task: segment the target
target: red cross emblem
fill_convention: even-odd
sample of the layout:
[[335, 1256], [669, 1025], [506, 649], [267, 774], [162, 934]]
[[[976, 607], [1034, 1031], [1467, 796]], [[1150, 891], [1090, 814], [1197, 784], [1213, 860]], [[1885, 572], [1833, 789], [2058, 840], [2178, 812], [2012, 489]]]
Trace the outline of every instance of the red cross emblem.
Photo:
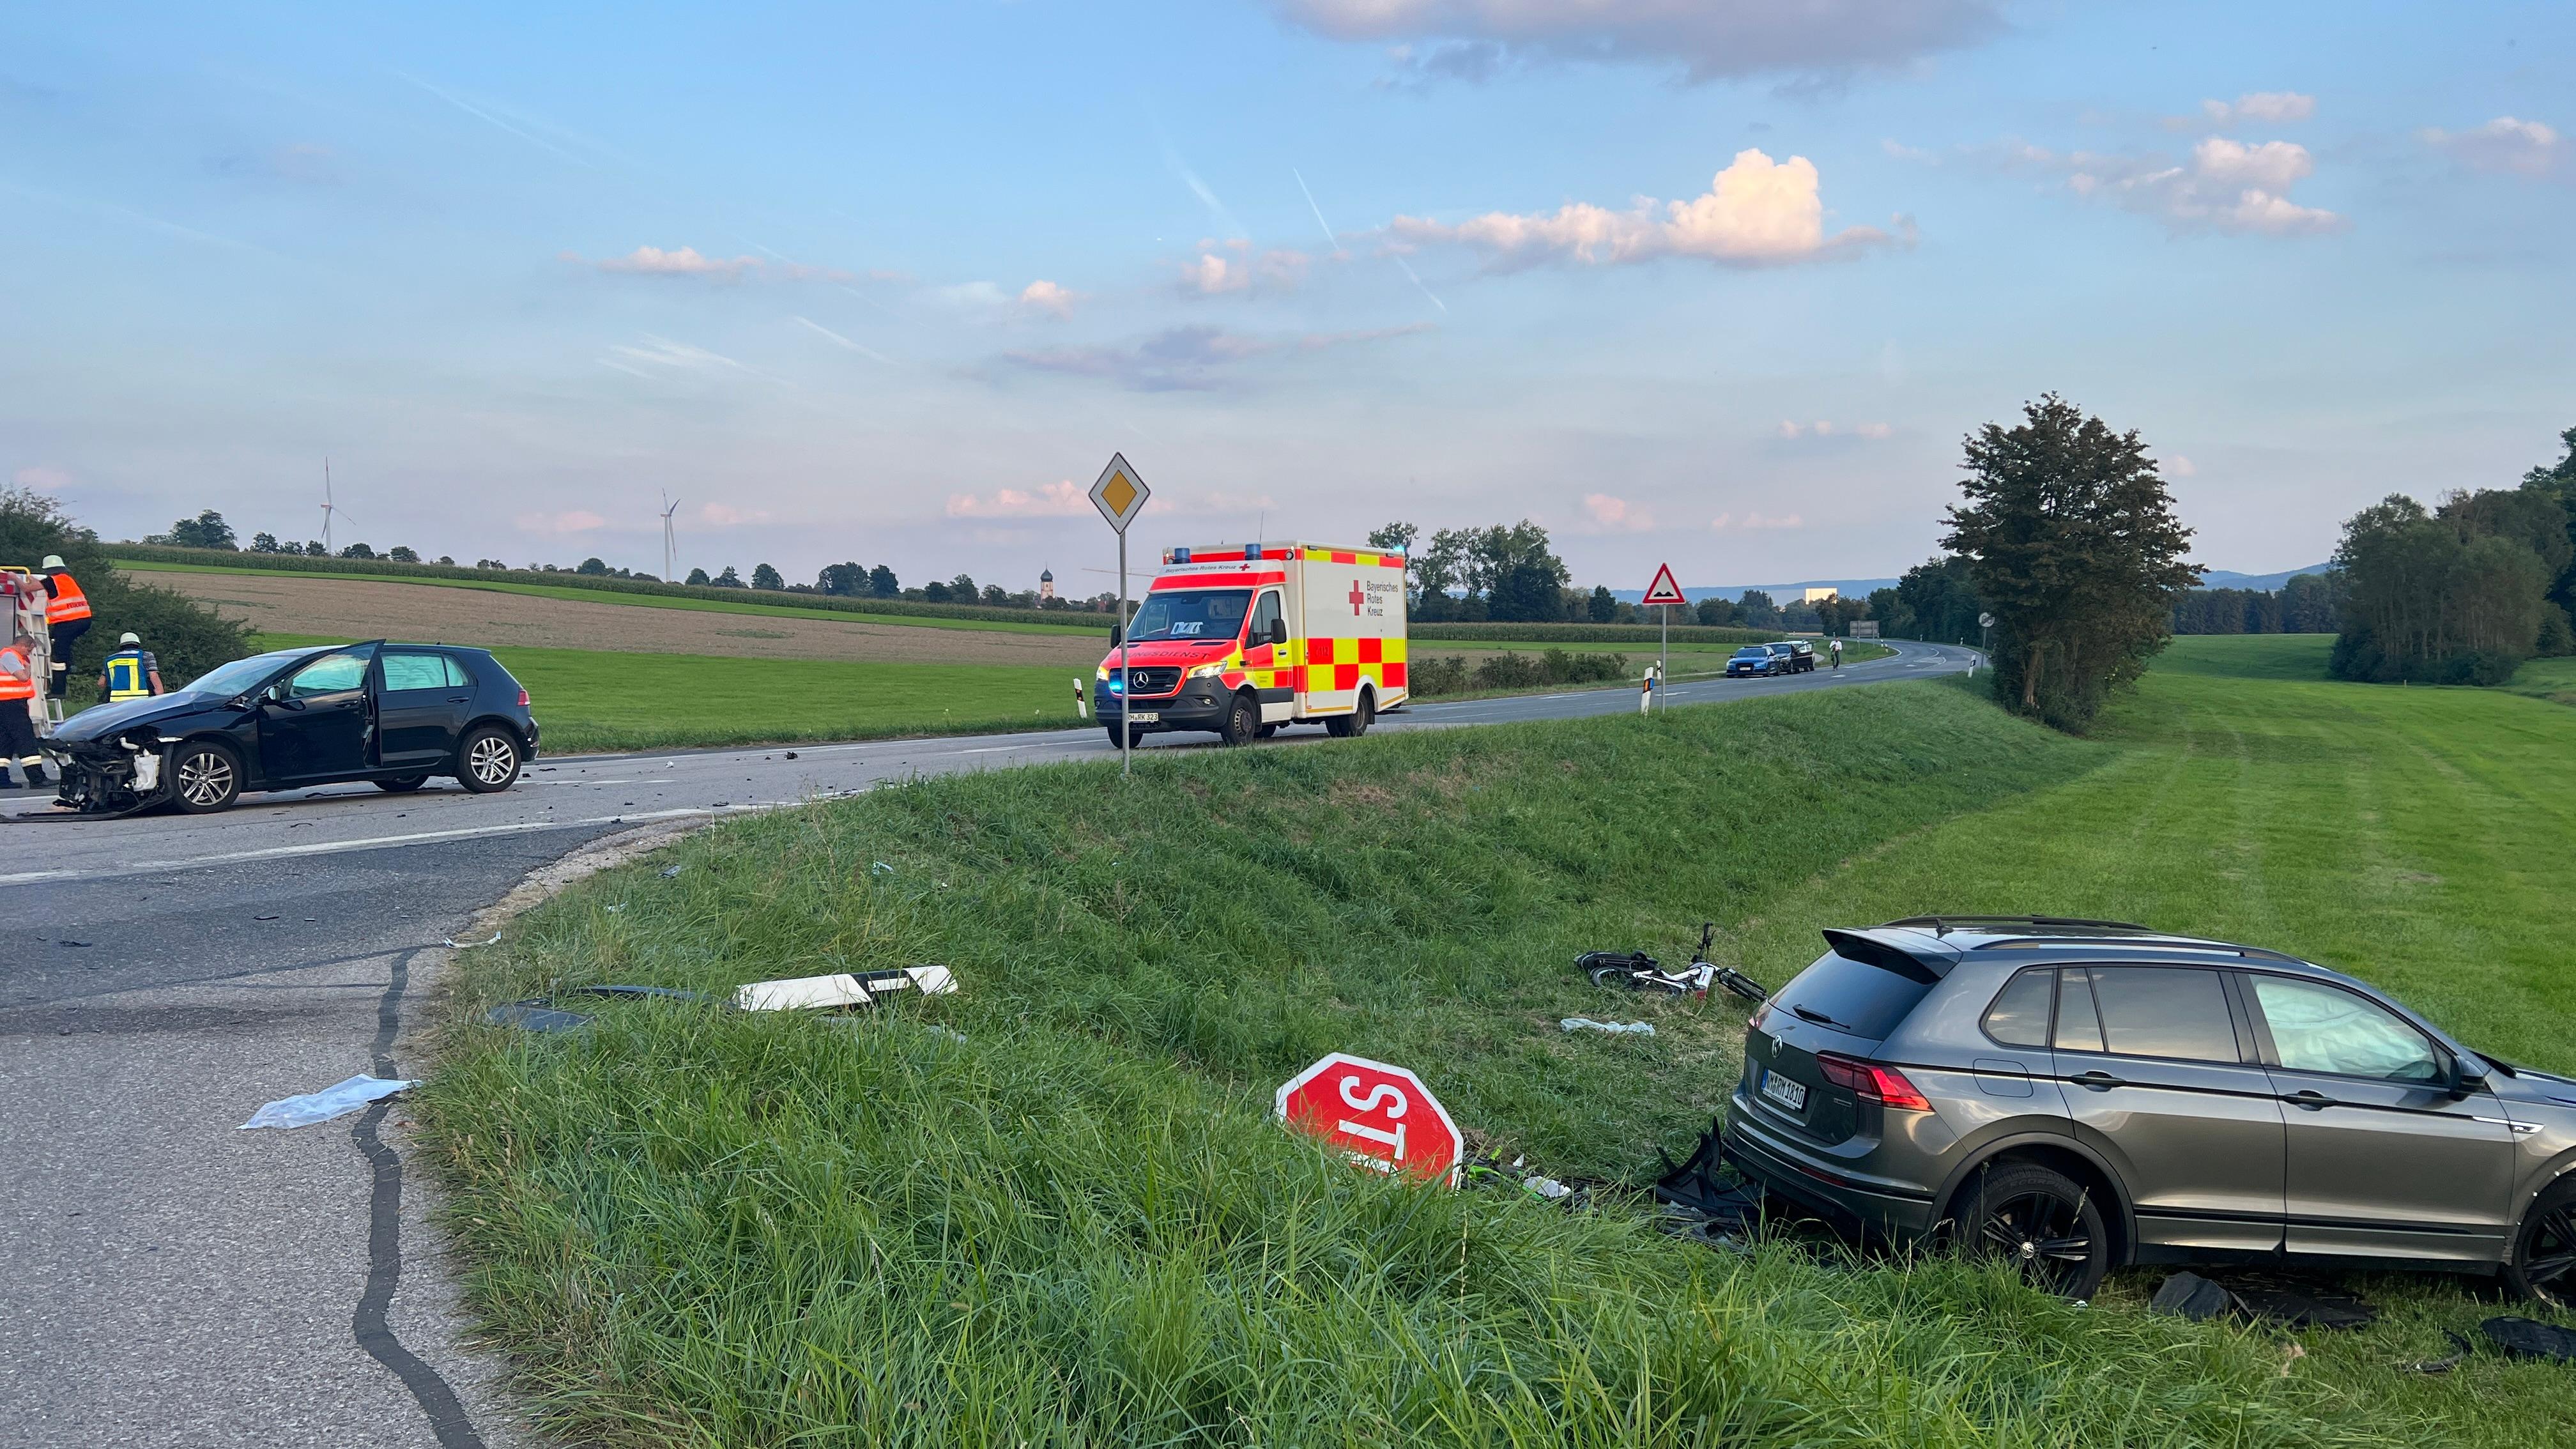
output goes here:
[[1364, 598], [1364, 594], [1360, 584], [1355, 581], [1349, 597], [1352, 604], [1355, 617], [1360, 613]]

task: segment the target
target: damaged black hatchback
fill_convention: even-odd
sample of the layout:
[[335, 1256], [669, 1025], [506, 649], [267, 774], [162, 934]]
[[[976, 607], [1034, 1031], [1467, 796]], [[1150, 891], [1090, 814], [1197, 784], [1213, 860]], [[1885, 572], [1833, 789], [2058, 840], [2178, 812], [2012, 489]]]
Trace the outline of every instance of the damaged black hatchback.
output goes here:
[[225, 809], [243, 792], [364, 781], [396, 793], [416, 789], [433, 776], [450, 776], [475, 793], [507, 789], [538, 750], [539, 731], [525, 689], [486, 651], [469, 647], [376, 642], [282, 650], [228, 663], [168, 695], [100, 706], [75, 715], [42, 744], [63, 775], [57, 803], [91, 814], [128, 814], [165, 804], [192, 815]]

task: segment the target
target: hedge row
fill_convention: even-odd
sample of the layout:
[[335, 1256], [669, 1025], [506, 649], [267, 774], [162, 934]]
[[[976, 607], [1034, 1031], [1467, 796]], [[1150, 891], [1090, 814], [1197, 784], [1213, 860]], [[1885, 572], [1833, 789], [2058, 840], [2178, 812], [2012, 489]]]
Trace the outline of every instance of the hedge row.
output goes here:
[[895, 599], [697, 586], [572, 573], [402, 563], [384, 559], [356, 559], [242, 552], [127, 543], [101, 544], [101, 552], [114, 559], [302, 573], [500, 582], [705, 600], [724, 603], [750, 603], [860, 614], [965, 619], [1012, 623], [1037, 623], [1108, 631], [1111, 616], [1069, 609], [1044, 611], [994, 606], [943, 604]]
[[[1608, 643], [1653, 644], [1663, 637], [1656, 625], [1604, 625], [1584, 623], [1483, 623], [1415, 621], [1409, 635], [1420, 640], [1558, 643]], [[1781, 632], [1734, 627], [1718, 627], [1674, 624], [1669, 634], [1673, 643], [1736, 645], [1772, 641], [1784, 637]]]

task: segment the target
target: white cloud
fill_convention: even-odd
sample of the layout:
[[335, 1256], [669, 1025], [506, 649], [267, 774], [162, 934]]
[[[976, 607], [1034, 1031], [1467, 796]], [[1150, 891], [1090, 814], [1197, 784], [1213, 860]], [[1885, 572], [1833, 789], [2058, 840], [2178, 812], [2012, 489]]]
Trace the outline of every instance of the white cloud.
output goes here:
[[1679, 67], [1694, 82], [1779, 71], [1831, 74], [1866, 66], [1892, 66], [2001, 33], [2000, 6], [1989, 0], [1548, 0], [1271, 0], [1285, 19], [1334, 39], [1395, 45], [1389, 56], [1417, 79], [1483, 80], [1517, 65], [1566, 62], [1641, 63]]
[[32, 465], [17, 469], [12, 476], [13, 485], [42, 493], [58, 493], [71, 487], [74, 481], [70, 472], [61, 468], [44, 465]]
[[1199, 244], [1200, 256], [1181, 267], [1181, 287], [1186, 294], [1204, 296], [1293, 290], [1303, 279], [1312, 261], [1306, 253], [1291, 249], [1272, 249], [1255, 254], [1249, 241], [1238, 239], [1222, 243], [1203, 241]]
[[1838, 425], [1830, 420], [1817, 420], [1806, 423], [1784, 418], [1777, 426], [1777, 435], [1783, 439], [1834, 437], [1838, 429], [1843, 433], [1874, 440], [1887, 438], [1892, 435], [1892, 426], [1883, 422], [1866, 422], [1855, 425]]
[[2276, 236], [2311, 235], [2341, 230], [2350, 223], [2339, 213], [2295, 203], [2286, 193], [2315, 170], [2311, 153], [2295, 143], [2272, 141], [2252, 144], [2213, 135], [2198, 142], [2185, 163], [2157, 154], [2076, 152], [2061, 154], [2019, 142], [2008, 143], [1994, 155], [2006, 168], [2032, 168], [2057, 174], [2066, 189], [2081, 197], [2107, 199], [2127, 210], [2160, 218], [2176, 233], [2203, 231]]
[[1261, 337], [1205, 325], [1170, 328], [1127, 345], [1075, 347], [1007, 352], [1003, 360], [1025, 369], [1098, 377], [1135, 391], [1207, 390], [1224, 384], [1230, 367], [1279, 350], [1312, 351], [1354, 343], [1377, 341], [1432, 330], [1431, 323], [1418, 323], [1397, 327], [1333, 333], [1309, 333], [1278, 337]]
[[1082, 295], [1049, 280], [1039, 279], [1031, 282], [1019, 295], [1018, 302], [1024, 310], [1061, 319], [1070, 317], [1075, 305]]
[[1063, 480], [1030, 490], [1004, 488], [987, 495], [955, 494], [946, 499], [945, 514], [951, 518], [985, 519], [1077, 516], [1093, 512], [1086, 488], [1070, 480]]
[[1629, 501], [1604, 493], [1592, 493], [1584, 496], [1582, 503], [1586, 516], [1594, 527], [1603, 531], [1646, 531], [1655, 528], [1655, 521], [1649, 513]]
[[767, 510], [745, 510], [714, 502], [701, 504], [697, 512], [699, 521], [707, 526], [727, 527], [768, 522], [772, 516]]
[[596, 530], [605, 526], [606, 520], [595, 512], [577, 509], [553, 513], [523, 513], [515, 516], [514, 523], [523, 532], [561, 537]]
[[561, 254], [563, 260], [593, 267], [601, 272], [674, 277], [693, 277], [729, 281], [740, 279], [745, 273], [758, 270], [762, 264], [756, 257], [710, 258], [687, 246], [668, 251], [644, 244], [625, 256], [589, 261], [569, 251]]
[[1931, 166], [1941, 165], [1941, 157], [1933, 151], [1904, 144], [1891, 138], [1882, 138], [1881, 147], [1884, 154], [1893, 159]]
[[987, 279], [939, 287], [932, 295], [939, 301], [953, 307], [970, 310], [996, 309], [1006, 305], [1010, 299], [999, 286]]
[[2285, 124], [2308, 120], [2314, 115], [2316, 102], [2313, 95], [2287, 91], [2245, 93], [2232, 104], [2213, 99], [2203, 101], [2202, 112], [2210, 125], [2223, 127], [2242, 122]]
[[745, 364], [708, 350], [647, 333], [642, 346], [613, 345], [608, 348], [610, 356], [600, 359], [604, 364], [640, 376], [650, 376], [639, 368], [650, 367], [680, 371], [710, 373], [728, 370], [748, 373], [753, 372]]
[[1802, 526], [1804, 520], [1797, 514], [1769, 515], [1754, 510], [1739, 518], [1732, 513], [1721, 513], [1711, 520], [1710, 528], [1717, 532], [1793, 529]]
[[2432, 128], [2420, 133], [2425, 142], [2459, 163], [2476, 170], [2538, 176], [2551, 172], [2569, 152], [2569, 140], [2545, 123], [2502, 116], [2462, 133]]
[[2176, 477], [2187, 478], [2195, 476], [2199, 470], [2190, 458], [2184, 455], [2174, 454], [2162, 461], [2162, 470]]
[[1780, 264], [1891, 241], [1888, 233], [1858, 226], [1826, 236], [1816, 167], [1801, 155], [1776, 163], [1759, 149], [1746, 149], [1715, 177], [1709, 192], [1688, 201], [1661, 202], [1641, 197], [1631, 210], [1615, 212], [1587, 203], [1569, 203], [1552, 214], [1491, 213], [1452, 226], [1401, 215], [1389, 227], [1394, 238], [1405, 245], [1444, 242], [1472, 246], [1490, 254], [1498, 267], [1515, 268], [1553, 260], [1592, 265], [1637, 263], [1675, 255], [1734, 265]]

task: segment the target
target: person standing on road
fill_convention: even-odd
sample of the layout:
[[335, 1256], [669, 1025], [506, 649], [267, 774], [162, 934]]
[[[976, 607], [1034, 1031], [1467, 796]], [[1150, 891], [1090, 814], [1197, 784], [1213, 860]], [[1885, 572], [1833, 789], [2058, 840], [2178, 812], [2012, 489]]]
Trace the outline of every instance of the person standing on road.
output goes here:
[[[32, 636], [16, 631], [9, 645], [0, 648], [0, 789], [36, 788], [49, 784], [38, 748], [30, 704], [37, 692], [32, 670]], [[5, 784], [5, 770], [8, 763], [16, 763], [23, 783], [15, 787]]]
[[41, 564], [48, 592], [46, 612], [50, 640], [51, 678], [46, 684], [47, 696], [58, 699], [66, 696], [68, 683], [68, 664], [73, 646], [91, 628], [92, 610], [81, 586], [69, 572], [60, 555], [46, 555]]
[[1829, 648], [1832, 669], [1838, 671], [1842, 660], [1843, 652], [1843, 641], [1839, 638], [1835, 638], [1830, 641]]
[[157, 669], [157, 658], [143, 647], [139, 635], [129, 630], [121, 635], [118, 650], [106, 658], [97, 684], [103, 699], [110, 703], [162, 695], [166, 691]]

